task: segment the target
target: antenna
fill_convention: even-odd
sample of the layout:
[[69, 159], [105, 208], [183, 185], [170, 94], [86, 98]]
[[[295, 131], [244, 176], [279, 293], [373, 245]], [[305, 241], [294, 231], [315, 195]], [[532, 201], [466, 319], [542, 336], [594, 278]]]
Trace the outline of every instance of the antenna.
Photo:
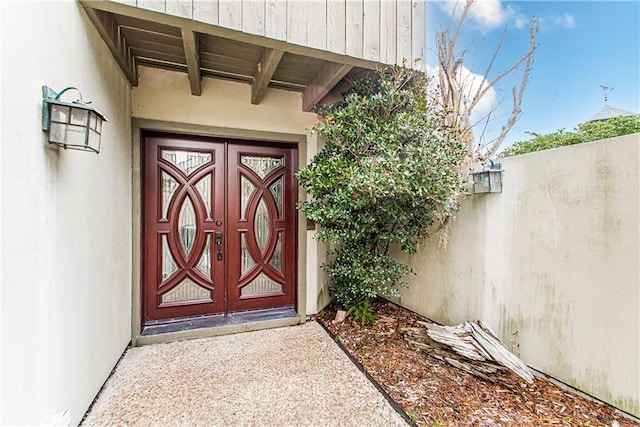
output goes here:
[[603, 95], [605, 104], [606, 104], [608, 100], [607, 93], [609, 91], [613, 91], [614, 89], [615, 88], [605, 86], [603, 85], [599, 85], [600, 87], [603, 91]]

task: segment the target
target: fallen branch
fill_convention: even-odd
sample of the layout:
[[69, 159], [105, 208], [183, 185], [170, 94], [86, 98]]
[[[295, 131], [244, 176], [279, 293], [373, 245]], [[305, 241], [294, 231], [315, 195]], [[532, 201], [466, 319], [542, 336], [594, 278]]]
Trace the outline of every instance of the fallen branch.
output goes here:
[[423, 328], [406, 328], [402, 330], [406, 340], [413, 345], [426, 351], [432, 356], [449, 364], [491, 382], [500, 382], [508, 385], [510, 381], [507, 371], [511, 371], [521, 377], [528, 383], [533, 383], [533, 375], [529, 368], [506, 348], [488, 326], [482, 321], [468, 322], [455, 326], [442, 326], [434, 323], [420, 322]]

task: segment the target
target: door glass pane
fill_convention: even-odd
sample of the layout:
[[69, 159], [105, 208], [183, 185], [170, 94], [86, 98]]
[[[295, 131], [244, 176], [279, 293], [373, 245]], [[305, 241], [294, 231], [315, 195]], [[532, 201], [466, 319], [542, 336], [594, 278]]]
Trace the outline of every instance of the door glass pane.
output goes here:
[[264, 254], [269, 237], [270, 225], [269, 217], [267, 208], [263, 197], [262, 196], [255, 211], [254, 230], [257, 244], [262, 254]]
[[176, 191], [179, 186], [178, 182], [166, 172], [162, 171], [161, 173], [162, 179], [162, 219], [167, 219], [168, 212], [168, 208], [171, 200]]
[[196, 235], [196, 223], [195, 212], [190, 197], [186, 196], [180, 212], [179, 219], [178, 230], [181, 244], [186, 255], [188, 256], [192, 250]]
[[282, 293], [282, 285], [274, 281], [267, 277], [264, 273], [260, 273], [255, 279], [241, 289], [241, 296], [248, 296], [260, 294], [277, 293]]
[[247, 247], [246, 238], [246, 232], [241, 232], [241, 275], [244, 274], [256, 264]]
[[283, 158], [258, 157], [248, 156], [241, 156], [241, 163], [245, 165], [255, 172], [262, 180], [268, 173], [284, 164]]
[[247, 215], [246, 209], [249, 202], [252, 194], [256, 187], [247, 179], [243, 176], [241, 176], [241, 210], [240, 217], [246, 219]]
[[197, 264], [196, 268], [208, 278], [211, 279], [211, 245], [210, 247], [211, 241], [211, 234], [207, 234], [206, 237], [205, 249], [202, 256]]
[[187, 176], [197, 169], [201, 166], [212, 161], [212, 153], [166, 150], [162, 150], [162, 158], [167, 161], [176, 166]]
[[211, 204], [212, 200], [211, 195], [211, 176], [212, 175], [208, 174], [196, 184], [196, 188], [202, 197], [205, 203], [207, 218], [205, 219], [212, 219], [211, 212]]
[[197, 284], [187, 277], [178, 285], [166, 293], [162, 295], [162, 303], [190, 301], [210, 299], [210, 291], [207, 289]]
[[166, 234], [162, 236], [162, 279], [163, 281], [173, 274], [177, 270], [177, 266], [173, 257], [170, 251], [168, 243], [168, 237]]
[[282, 218], [282, 206], [283, 202], [282, 183], [283, 178], [281, 177], [270, 186], [269, 188], [275, 200], [277, 210], [278, 214], [278, 218]]
[[280, 231], [277, 236], [276, 246], [271, 258], [269, 264], [277, 270], [282, 272], [282, 247], [281, 243], [282, 239], [282, 232]]

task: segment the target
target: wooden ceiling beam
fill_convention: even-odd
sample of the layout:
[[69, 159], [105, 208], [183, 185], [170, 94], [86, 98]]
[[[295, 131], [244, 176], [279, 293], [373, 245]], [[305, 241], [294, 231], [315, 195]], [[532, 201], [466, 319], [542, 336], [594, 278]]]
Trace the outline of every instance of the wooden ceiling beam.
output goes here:
[[315, 105], [326, 96], [333, 87], [335, 87], [338, 83], [353, 67], [349, 65], [327, 62], [318, 73], [303, 93], [303, 102], [302, 109], [306, 112], [312, 111]]
[[182, 37], [188, 72], [188, 76], [191, 88], [192, 95], [196, 96], [200, 96], [202, 92], [201, 81], [202, 83], [200, 64], [200, 57], [198, 37], [198, 33], [182, 27]]
[[135, 61], [132, 55], [125, 39], [122, 35], [118, 24], [115, 20], [112, 14], [96, 10], [83, 4], [83, 8], [101, 36], [127, 79], [132, 86], [138, 86], [138, 80], [136, 70]]
[[251, 103], [256, 105], [260, 103], [263, 99], [270, 81], [278, 66], [284, 54], [284, 51], [274, 49], [264, 48], [261, 58], [257, 65], [251, 90]]

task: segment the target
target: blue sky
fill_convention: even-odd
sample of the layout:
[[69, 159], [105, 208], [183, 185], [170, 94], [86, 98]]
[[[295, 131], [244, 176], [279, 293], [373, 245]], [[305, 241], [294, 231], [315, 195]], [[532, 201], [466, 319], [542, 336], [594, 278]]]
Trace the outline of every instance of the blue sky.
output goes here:
[[[523, 113], [506, 139], [502, 149], [515, 141], [530, 139], [525, 132], [550, 133], [562, 128], [571, 130], [580, 123], [589, 119], [605, 105], [601, 85], [614, 89], [607, 92], [609, 106], [640, 114], [640, 0], [614, 1], [520, 1], [476, 0], [458, 43], [460, 50], [465, 49], [463, 65], [472, 73], [480, 74], [484, 72], [505, 25], [509, 26], [506, 39], [488, 80], [508, 68], [527, 51], [529, 39], [529, 19], [534, 15], [538, 18], [539, 30], [536, 38], [539, 46], [534, 55], [534, 64], [521, 108]], [[427, 0], [427, 63], [431, 68], [437, 65], [435, 54], [435, 32], [447, 26], [451, 18], [454, 1]], [[496, 132], [502, 125], [511, 109], [511, 88], [518, 83], [521, 73], [517, 72], [514, 76], [498, 85], [493, 99], [502, 102], [494, 115], [498, 117], [489, 124]], [[463, 7], [465, 0], [460, 0], [458, 11]], [[490, 95], [486, 100], [487, 107], [492, 100]]]

